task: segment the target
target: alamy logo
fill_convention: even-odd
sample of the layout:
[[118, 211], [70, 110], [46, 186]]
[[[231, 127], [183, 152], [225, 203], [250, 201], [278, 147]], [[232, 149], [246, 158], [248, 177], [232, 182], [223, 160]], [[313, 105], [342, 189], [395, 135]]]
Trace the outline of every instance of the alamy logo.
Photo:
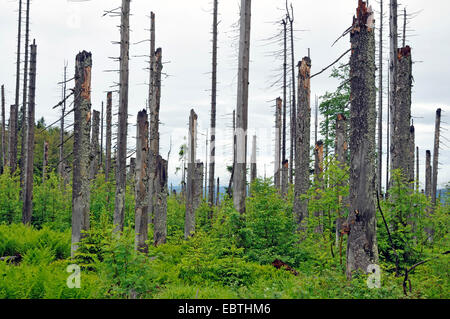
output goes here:
[[68, 273], [72, 273], [72, 274], [68, 276], [66, 283], [68, 288], [73, 289], [75, 288], [80, 289], [81, 287], [81, 270], [79, 266], [75, 264], [73, 264], [67, 266], [66, 270]]

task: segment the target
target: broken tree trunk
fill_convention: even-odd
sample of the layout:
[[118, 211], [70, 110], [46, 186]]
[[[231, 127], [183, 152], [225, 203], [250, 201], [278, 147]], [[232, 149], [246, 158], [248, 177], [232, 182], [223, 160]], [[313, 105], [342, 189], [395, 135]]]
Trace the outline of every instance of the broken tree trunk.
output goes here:
[[237, 115], [236, 122], [236, 161], [233, 186], [233, 200], [235, 209], [242, 214], [245, 212], [246, 187], [247, 141], [248, 115], [248, 98], [249, 76], [250, 35], [251, 21], [251, 0], [241, 0], [240, 15], [240, 33], [239, 50], [237, 102], [236, 115]]
[[192, 236], [195, 231], [195, 179], [196, 163], [197, 129], [197, 115], [192, 108], [190, 113], [189, 122], [188, 154], [187, 186], [186, 189], [186, 204], [185, 227], [184, 234], [186, 239]]
[[[344, 171], [346, 166], [347, 160], [347, 156], [346, 156], [348, 148], [346, 135], [347, 129], [347, 120], [344, 114], [337, 114], [336, 127], [336, 137], [335, 150], [336, 158], [338, 162], [338, 167]], [[343, 217], [347, 208], [348, 202], [348, 198], [343, 198], [340, 194], [339, 198], [339, 202], [341, 209], [337, 212], [336, 225], [336, 247], [339, 247]], [[344, 180], [339, 180], [337, 187], [345, 187], [346, 181]]]
[[94, 109], [92, 120], [92, 129], [91, 142], [90, 147], [91, 145], [90, 156], [90, 181], [95, 180], [98, 173], [99, 165], [98, 166], [100, 154], [99, 143], [99, 133], [100, 117], [100, 113]]
[[296, 119], [296, 148], [295, 165], [296, 169], [295, 176], [295, 190], [293, 210], [294, 216], [300, 229], [304, 228], [303, 221], [308, 215], [308, 202], [306, 199], [302, 199], [301, 196], [307, 193], [310, 185], [310, 171], [309, 167], [310, 157], [310, 131], [311, 119], [310, 96], [310, 89], [311, 61], [309, 57], [304, 57], [297, 67], [299, 67], [298, 80], [298, 103]]
[[76, 58], [75, 80], [74, 121], [73, 172], [72, 211], [72, 258], [77, 249], [79, 243], [83, 236], [82, 232], [89, 230], [90, 226], [90, 185], [89, 176], [90, 136], [91, 110], [91, 79], [92, 57], [91, 53], [84, 51], [78, 54]]
[[367, 273], [369, 265], [377, 263], [378, 259], [378, 253], [376, 237], [375, 182], [375, 134], [376, 126], [375, 53], [374, 14], [371, 7], [367, 7], [367, 2], [360, 0], [357, 10], [357, 15], [353, 19], [351, 34], [351, 40], [352, 52], [350, 60], [351, 94], [352, 98], [351, 102], [350, 157], [350, 188], [349, 195], [350, 209], [347, 223], [350, 228], [347, 245], [347, 278], [351, 278], [354, 271], [359, 269]]
[[147, 189], [148, 185], [148, 148], [149, 150], [148, 141], [149, 136], [148, 133], [149, 127], [148, 116], [145, 109], [138, 113], [137, 120], [137, 131], [136, 154], [135, 203], [135, 249], [144, 253], [148, 253], [148, 245], [146, 242], [148, 239], [148, 197], [147, 199], [148, 191]]
[[99, 167], [104, 173], [103, 168], [103, 149], [104, 131], [104, 104], [102, 100], [101, 112], [100, 121], [100, 157], [98, 163], [99, 163]]
[[434, 146], [433, 161], [432, 180], [432, 184], [431, 197], [433, 206], [436, 206], [437, 192], [438, 170], [439, 158], [440, 136], [441, 113], [441, 109], [440, 108], [436, 111], [435, 130]]
[[31, 223], [33, 204], [32, 206], [33, 196], [34, 149], [35, 131], [35, 99], [36, 77], [36, 63], [37, 47], [34, 40], [31, 46], [29, 90], [28, 91], [29, 96], [28, 99], [28, 108], [27, 112], [28, 118], [27, 125], [28, 123], [27, 134], [27, 151], [25, 161], [25, 167], [24, 194], [24, 198], [22, 210], [22, 222], [26, 225]]
[[281, 119], [282, 109], [282, 102], [281, 98], [276, 98], [275, 121], [275, 151], [274, 174], [274, 183], [277, 190], [281, 192], [281, 165], [280, 167], [281, 161], [281, 125], [282, 117]]
[[425, 193], [428, 198], [431, 198], [432, 190], [432, 175], [431, 156], [431, 152], [432, 151], [428, 150], [426, 152], [426, 157], [425, 182]]
[[108, 182], [109, 180], [111, 168], [111, 155], [112, 133], [112, 92], [108, 92], [107, 95], [106, 116], [106, 144], [105, 165], [105, 181]]
[[[211, 127], [210, 150], [209, 178], [208, 201], [211, 207], [214, 203], [214, 198], [215, 166], [215, 156], [216, 124], [216, 115], [217, 93], [217, 46], [218, 38], [217, 40], [218, 32], [218, 0], [214, 0], [213, 17], [213, 38], [212, 61], [212, 80], [211, 103]], [[207, 178], [205, 175], [205, 179]]]
[[168, 184], [168, 161], [164, 160], [160, 155], [158, 155], [156, 164], [157, 168], [156, 177], [157, 182], [156, 197], [156, 207], [154, 215], [154, 245], [157, 246], [166, 243], [167, 231], [167, 206]]
[[2, 153], [1, 160], [1, 166], [2, 170], [0, 172], [2, 174], [6, 166], [7, 160], [6, 136], [5, 116], [5, 100], [4, 85], [2, 85], [1, 88], [1, 140], [1, 155]]
[[118, 141], [117, 146], [116, 171], [116, 182], [115, 203], [114, 218], [113, 223], [115, 228], [114, 231], [122, 232], [124, 224], [125, 206], [126, 178], [127, 141], [127, 134], [128, 102], [129, 74], [129, 41], [130, 27], [129, 23], [130, 11], [130, 0], [122, 0], [121, 13], [121, 20], [120, 33], [121, 37], [120, 46], [120, 69], [119, 92], [119, 111], [118, 132], [117, 137]]
[[42, 183], [46, 182], [47, 174], [48, 158], [49, 144], [47, 141], [44, 141], [43, 151], [43, 155], [42, 174]]
[[391, 166], [391, 184], [392, 182], [392, 174], [394, 170], [400, 169], [402, 174], [406, 181], [410, 178], [410, 134], [411, 112], [411, 98], [412, 76], [412, 70], [411, 49], [408, 47], [398, 49], [397, 60], [397, 64], [396, 93], [395, 110], [392, 117], [394, 131], [392, 135], [391, 144], [392, 165]]

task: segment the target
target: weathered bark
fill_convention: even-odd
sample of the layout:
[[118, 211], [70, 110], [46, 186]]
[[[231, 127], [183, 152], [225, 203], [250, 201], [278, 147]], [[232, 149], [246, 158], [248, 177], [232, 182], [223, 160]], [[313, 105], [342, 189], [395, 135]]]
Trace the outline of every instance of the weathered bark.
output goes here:
[[107, 95], [106, 116], [106, 152], [105, 157], [105, 179], [107, 183], [109, 180], [111, 168], [111, 154], [112, 132], [112, 92], [108, 92]]
[[251, 0], [241, 0], [240, 25], [240, 35], [239, 50], [237, 102], [236, 115], [237, 115], [236, 124], [236, 142], [237, 158], [235, 167], [233, 187], [233, 200], [235, 209], [241, 213], [245, 213], [246, 185], [247, 143], [248, 113], [248, 98], [249, 76], [250, 35], [251, 19]]
[[101, 114], [100, 119], [100, 157], [98, 163], [99, 163], [99, 167], [102, 171], [103, 169], [103, 151], [104, 129], [104, 104], [102, 100]]
[[351, 34], [352, 54], [350, 60], [351, 93], [352, 97], [351, 103], [350, 138], [350, 187], [349, 196], [350, 208], [348, 220], [349, 233], [347, 245], [347, 277], [351, 278], [354, 271], [359, 269], [367, 273], [369, 265], [377, 263], [378, 255], [376, 236], [375, 184], [376, 180], [375, 163], [376, 100], [375, 85], [375, 53], [374, 14], [371, 7], [367, 7], [366, 2], [360, 0], [357, 10], [357, 15], [354, 19]]
[[229, 182], [227, 192], [230, 197], [232, 196], [232, 188], [237, 158], [236, 153], [236, 116], [235, 118], [236, 112], [237, 111], [233, 110], [232, 126], [233, 128], [233, 161], [230, 179]]
[[300, 229], [304, 228], [303, 222], [308, 213], [308, 201], [305, 199], [301, 199], [301, 195], [306, 194], [310, 186], [310, 172], [309, 168], [310, 156], [310, 131], [311, 119], [310, 96], [310, 89], [311, 61], [309, 57], [304, 57], [300, 63], [299, 61], [298, 86], [298, 102], [296, 122], [296, 152], [295, 165], [296, 169], [295, 176], [295, 194], [293, 208], [293, 212]]
[[281, 161], [281, 128], [282, 116], [281, 118], [282, 110], [282, 102], [281, 98], [276, 98], [275, 121], [275, 151], [274, 174], [274, 184], [278, 191], [281, 191], [281, 165], [280, 167]]
[[431, 152], [430, 150], [426, 150], [426, 163], [425, 176], [425, 193], [428, 198], [431, 198], [432, 192], [432, 173], [431, 156]]
[[195, 163], [194, 190], [194, 212], [198, 209], [202, 201], [203, 197], [203, 189], [204, 169], [204, 164], [200, 162]]
[[377, 184], [378, 194], [382, 195], [382, 173], [383, 133], [383, 12], [384, 14], [383, 5], [383, 0], [380, 0], [380, 12], [379, 35], [379, 57], [378, 55], [379, 61], [378, 69], [379, 73], [378, 78], [379, 82], [378, 91], [378, 139], [377, 170]]
[[282, 176], [281, 181], [282, 179], [281, 188], [281, 193], [283, 197], [286, 197], [288, 193], [289, 185], [288, 186], [289, 179], [288, 181], [289, 167], [289, 162], [286, 158], [282, 163], [282, 167], [281, 176]]
[[434, 147], [433, 160], [432, 183], [431, 197], [433, 206], [437, 205], [436, 204], [437, 194], [438, 169], [439, 159], [440, 137], [441, 114], [441, 110], [440, 108], [436, 111], [435, 130]]
[[400, 169], [406, 181], [410, 178], [410, 133], [411, 111], [411, 98], [412, 76], [412, 67], [411, 50], [408, 46], [398, 50], [397, 61], [396, 95], [395, 110], [393, 114], [393, 132], [391, 142], [391, 153], [392, 157], [391, 172], [391, 183], [392, 181], [392, 171]]
[[[390, 0], [390, 52], [389, 67], [390, 71], [389, 76], [389, 101], [390, 123], [389, 121], [390, 129], [390, 149], [387, 150], [391, 153], [391, 163], [386, 163], [391, 166], [390, 170], [392, 174], [393, 169], [394, 153], [395, 134], [396, 134], [394, 125], [395, 121], [396, 108], [397, 98], [396, 99], [397, 91], [397, 70], [398, 60], [397, 56], [398, 46], [398, 18], [397, 13], [398, 5], [397, 0]], [[390, 182], [387, 186], [387, 190], [389, 187]]]
[[420, 188], [419, 183], [420, 178], [419, 171], [419, 147], [416, 147], [416, 177], [415, 188], [418, 193], [420, 191], [419, 186]]
[[100, 113], [94, 109], [92, 120], [92, 131], [90, 148], [90, 180], [95, 180], [98, 173], [100, 152], [99, 145], [99, 133], [100, 117]]
[[60, 136], [59, 155], [58, 174], [62, 177], [64, 173], [65, 168], [64, 153], [64, 141], [65, 121], [66, 99], [66, 94], [67, 66], [65, 66], [64, 69], [64, 75], [62, 87], [62, 97], [63, 101], [62, 106], [60, 124]]
[[217, 181], [217, 183], [216, 188], [217, 186], [216, 195], [216, 200], [215, 202], [216, 206], [219, 206], [220, 202], [220, 180], [218, 176]]
[[294, 34], [294, 29], [293, 25], [294, 21], [293, 10], [292, 3], [291, 5], [292, 14], [289, 14], [289, 11], [287, 7], [288, 15], [288, 19], [290, 23], [290, 34], [291, 56], [291, 68], [292, 76], [291, 74], [292, 86], [291, 115], [291, 146], [289, 163], [291, 163], [290, 167], [289, 180], [290, 184], [293, 184], [294, 176], [294, 160], [296, 149], [295, 151], [296, 129], [296, 86], [295, 77], [295, 65]]
[[413, 190], [414, 189], [415, 171], [414, 165], [415, 163], [415, 129], [414, 125], [410, 125], [409, 146], [409, 150], [408, 155], [409, 153], [408, 164], [408, 176], [407, 176], [410, 188]]
[[189, 120], [189, 128], [188, 151], [188, 165], [187, 176], [186, 199], [186, 204], [185, 227], [184, 234], [186, 239], [192, 236], [195, 231], [195, 183], [196, 163], [197, 129], [197, 114], [191, 109]]
[[[335, 149], [336, 159], [338, 162], [338, 167], [343, 170], [344, 170], [347, 162], [347, 158], [346, 154], [348, 149], [346, 131], [347, 133], [347, 120], [344, 114], [338, 114], [336, 122], [336, 138]], [[345, 215], [346, 208], [348, 204], [348, 197], [344, 198], [341, 196], [339, 196], [339, 204], [341, 205], [341, 209], [337, 212], [338, 214], [336, 220], [336, 247], [339, 247], [343, 218]], [[343, 187], [346, 183], [346, 181], [342, 180], [338, 182], [338, 187]]]
[[5, 166], [6, 168], [7, 162], [6, 133], [5, 116], [6, 118], [5, 111], [5, 100], [4, 85], [2, 85], [1, 88], [1, 128], [0, 126], [1, 132], [1, 169], [0, 173], [3, 173]]
[[121, 13], [121, 23], [120, 32], [121, 36], [120, 47], [120, 64], [119, 97], [119, 111], [118, 132], [117, 136], [118, 142], [117, 147], [116, 170], [116, 182], [115, 203], [114, 218], [113, 223], [115, 228], [114, 231], [123, 231], [125, 210], [126, 175], [127, 143], [127, 137], [128, 125], [127, 121], [128, 115], [129, 62], [129, 39], [130, 27], [129, 23], [130, 9], [130, 0], [122, 0]]
[[146, 110], [143, 110], [138, 113], [137, 120], [137, 131], [136, 154], [135, 203], [135, 249], [142, 252], [147, 253], [148, 251], [148, 245], [146, 242], [148, 239], [148, 197], [147, 199], [148, 191], [148, 148], [149, 150], [148, 141], [149, 135], [148, 131], [149, 127], [148, 116]]
[[28, 101], [28, 110], [27, 147], [27, 151], [25, 159], [25, 169], [26, 171], [24, 183], [24, 198], [22, 210], [22, 222], [26, 225], [31, 223], [32, 217], [32, 211], [33, 207], [32, 203], [33, 199], [33, 187], [34, 149], [35, 131], [34, 133], [35, 125], [35, 99], [36, 77], [36, 63], [37, 47], [34, 41], [31, 47], [29, 88], [28, 93], [29, 94]]
[[[320, 140], [315, 145], [314, 153], [315, 157], [314, 176], [315, 183], [322, 189], [324, 188], [323, 170], [324, 152], [324, 142]], [[318, 221], [318, 226], [315, 231], [319, 233], [323, 233], [323, 225], [322, 221], [323, 211], [315, 211], [314, 214], [315, 217]], [[316, 195], [316, 199], [318, 200], [320, 195]]]
[[157, 169], [156, 178], [157, 182], [156, 197], [156, 206], [154, 218], [154, 245], [157, 246], [166, 242], [167, 232], [167, 198], [168, 188], [167, 190], [168, 182], [168, 161], [164, 160], [160, 155], [157, 158]]
[[46, 181], [47, 175], [48, 157], [49, 147], [49, 143], [46, 141], [44, 141], [43, 150], [43, 155], [42, 174], [42, 181], [43, 183]]
[[[136, 167], [136, 158], [132, 157], [130, 159], [129, 171], [129, 175], [128, 173], [127, 176], [131, 182], [135, 181]], [[133, 185], [133, 187], [134, 190], [134, 187]], [[134, 182], [133, 184], [134, 185]]]
[[[284, 43], [283, 56], [284, 60], [283, 67], [283, 101], [282, 122], [282, 155], [281, 160], [282, 162], [286, 160], [286, 121], [287, 99], [287, 45], [287, 23], [284, 19], [282, 20], [283, 26]], [[286, 183], [285, 182], [282, 176], [282, 184]]]
[[11, 105], [10, 109], [10, 113], [8, 129], [9, 133], [8, 154], [8, 165], [10, 169], [10, 173], [12, 174], [15, 172], [17, 165], [17, 114], [18, 116], [17, 110], [17, 106], [15, 105]]
[[75, 79], [74, 121], [73, 172], [72, 211], [72, 258], [77, 249], [79, 243], [83, 236], [82, 232], [89, 230], [90, 226], [90, 192], [89, 169], [90, 144], [91, 102], [91, 79], [92, 57], [91, 53], [84, 51], [78, 54], [76, 58]]
[[218, 0], [214, 0], [213, 17], [213, 37], [212, 60], [212, 80], [211, 103], [211, 123], [210, 152], [209, 177], [208, 202], [211, 207], [214, 203], [214, 198], [215, 166], [215, 151], [216, 129], [216, 121], [217, 87], [217, 59], [218, 25]]
[[[385, 183], [386, 189], [385, 193], [387, 197], [387, 195], [389, 190], [389, 186], [390, 166], [390, 142], [391, 134], [390, 136], [391, 123], [391, 119], [390, 115], [391, 113], [388, 108], [387, 114], [387, 125], [386, 144], [387, 142], [386, 151], [386, 185]], [[390, 81], [389, 77], [387, 82], [388, 90], [388, 107], [390, 106]]]
[[251, 179], [250, 178], [252, 185], [255, 181], [257, 177], [257, 154], [256, 156], [257, 146], [256, 144], [257, 138], [255, 134], [253, 137], [252, 151], [251, 160], [251, 175], [250, 173]]

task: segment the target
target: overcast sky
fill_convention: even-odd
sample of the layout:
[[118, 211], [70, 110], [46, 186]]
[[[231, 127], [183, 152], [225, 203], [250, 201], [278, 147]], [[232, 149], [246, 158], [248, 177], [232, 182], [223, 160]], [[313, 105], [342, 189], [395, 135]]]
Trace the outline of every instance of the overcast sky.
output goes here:
[[[129, 149], [134, 149], [136, 130], [135, 125], [137, 112], [146, 107], [148, 75], [147, 64], [150, 43], [140, 42], [149, 38], [149, 14], [152, 10], [156, 15], [156, 45], [163, 48], [164, 72], [161, 103], [161, 154], [166, 157], [172, 140], [169, 183], [179, 184], [181, 176], [175, 174], [175, 168], [179, 166], [178, 151], [187, 135], [189, 110], [193, 107], [199, 116], [198, 157], [205, 161], [205, 134], [209, 126], [210, 116], [212, 0], [133, 0], [131, 4], [131, 25], [129, 119]], [[99, 110], [108, 90], [117, 90], [118, 73], [104, 71], [118, 69], [118, 63], [109, 58], [119, 56], [119, 47], [111, 42], [119, 40], [119, 17], [103, 17], [104, 11], [120, 7], [120, 0], [32, 0], [30, 39], [35, 39], [38, 46], [36, 102], [36, 118], [44, 117], [47, 124], [58, 120], [59, 113], [51, 108], [61, 100], [61, 89], [57, 83], [61, 81], [65, 60], [68, 64], [69, 79], [73, 76], [75, 56], [81, 50], [91, 51], [93, 55], [92, 88], [92, 108]], [[446, 0], [432, 0], [432, 7], [419, 0], [403, 0], [400, 10], [405, 6], [413, 18], [408, 22], [406, 43], [412, 47], [414, 84], [412, 112], [416, 129], [416, 142], [420, 150], [420, 177], [423, 188], [424, 175], [425, 149], [433, 150], [434, 121], [436, 109], [442, 107], [442, 150], [440, 154], [439, 187], [443, 187], [450, 179], [450, 151], [449, 130], [450, 99], [448, 81], [450, 66], [446, 59], [450, 54], [450, 42], [446, 40], [450, 29], [450, 21], [447, 16], [450, 11], [450, 2]], [[253, 0], [252, 7], [251, 55], [249, 103], [249, 135], [258, 135], [258, 176], [273, 175], [274, 126], [273, 107], [275, 98], [283, 94], [279, 89], [269, 87], [274, 78], [273, 70], [283, 66], [269, 54], [280, 48], [263, 41], [277, 33], [275, 23], [283, 16], [284, 0]], [[297, 62], [311, 50], [312, 72], [320, 71], [350, 47], [348, 35], [331, 48], [332, 43], [350, 26], [358, 0], [293, 0], [296, 32], [295, 53]], [[232, 112], [236, 104], [237, 52], [234, 24], [238, 21], [240, 0], [219, 0], [219, 27], [217, 133], [217, 169], [223, 186], [230, 180], [225, 168], [232, 163]], [[5, 84], [7, 105], [14, 104], [17, 19], [18, 0], [0, 0], [0, 51], [2, 55], [0, 83]], [[312, 96], [335, 90], [338, 83], [330, 79], [328, 71], [312, 80]], [[371, 4], [376, 12], [377, 28], [379, 25], [379, 2], [372, 0]], [[385, 60], [388, 56], [387, 23], [385, 29]], [[114, 94], [114, 103], [117, 108], [118, 95]], [[348, 56], [341, 61], [348, 63]], [[387, 9], [384, 20], [388, 21]]]

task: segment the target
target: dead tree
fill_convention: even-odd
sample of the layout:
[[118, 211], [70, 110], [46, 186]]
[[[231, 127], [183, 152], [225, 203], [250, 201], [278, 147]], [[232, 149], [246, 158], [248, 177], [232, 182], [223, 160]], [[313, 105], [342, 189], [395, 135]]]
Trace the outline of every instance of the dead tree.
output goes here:
[[42, 174], [42, 183], [46, 182], [47, 174], [48, 158], [49, 144], [47, 141], [44, 141], [43, 150], [43, 155]]
[[350, 189], [349, 194], [350, 210], [347, 223], [350, 228], [347, 245], [347, 277], [351, 279], [353, 271], [359, 269], [367, 273], [369, 264], [375, 264], [378, 259], [378, 253], [376, 237], [375, 182], [375, 149], [376, 109], [375, 74], [375, 36], [374, 13], [365, 1], [359, 0], [356, 17], [354, 17], [350, 36], [352, 51], [350, 60], [351, 92], [350, 149]]
[[[315, 146], [314, 152], [315, 158], [314, 175], [314, 179], [316, 184], [320, 189], [324, 189], [323, 171], [324, 151], [324, 142], [320, 139]], [[318, 221], [318, 227], [316, 228], [316, 232], [321, 233], [323, 232], [323, 228], [322, 221], [323, 211], [315, 211], [314, 214], [315, 217]], [[320, 195], [316, 195], [317, 200], [318, 199]]]
[[89, 173], [90, 141], [91, 107], [91, 79], [92, 57], [90, 52], [83, 51], [78, 54], [76, 58], [75, 79], [74, 121], [73, 172], [72, 211], [72, 258], [83, 236], [82, 232], [89, 230], [90, 226], [90, 188]]
[[377, 170], [377, 184], [378, 194], [382, 194], [382, 173], [383, 133], [383, 12], [384, 14], [383, 5], [383, 0], [380, 0], [380, 12], [379, 35], [379, 62], [378, 69], [379, 73], [378, 102], [378, 139]]
[[120, 75], [119, 86], [119, 111], [118, 132], [117, 137], [118, 141], [117, 146], [116, 171], [116, 183], [115, 202], [114, 219], [113, 223], [116, 231], [123, 231], [124, 222], [125, 206], [126, 178], [127, 141], [127, 132], [128, 104], [129, 70], [129, 39], [130, 27], [129, 23], [130, 9], [130, 0], [122, 0], [121, 13], [121, 23], [120, 32], [121, 36], [120, 47]]
[[100, 119], [100, 151], [99, 166], [102, 170], [103, 168], [103, 149], [104, 131], [104, 104], [102, 100], [101, 114]]
[[234, 177], [235, 170], [237, 158], [236, 151], [236, 112], [237, 111], [233, 110], [233, 116], [232, 121], [233, 121], [232, 125], [233, 131], [233, 162], [231, 172], [231, 174], [228, 187], [227, 192], [230, 197], [232, 196], [232, 188]]
[[295, 69], [295, 65], [294, 34], [294, 13], [292, 3], [291, 6], [291, 13], [287, 7], [287, 0], [286, 2], [287, 20], [289, 21], [290, 27], [290, 35], [291, 57], [291, 68], [292, 76], [291, 74], [292, 86], [291, 91], [292, 95], [291, 106], [291, 134], [290, 160], [289, 158], [290, 167], [289, 180], [290, 184], [293, 184], [294, 166], [295, 147], [296, 133], [296, 102]]
[[3, 173], [5, 166], [6, 168], [7, 158], [6, 137], [5, 115], [5, 100], [4, 85], [2, 85], [1, 88], [1, 140], [1, 165], [2, 171], [1, 169], [0, 173]]
[[186, 189], [186, 206], [185, 227], [184, 234], [186, 239], [192, 236], [195, 231], [195, 183], [196, 163], [197, 129], [197, 115], [192, 108], [190, 113], [189, 122], [188, 154], [187, 186]]
[[[335, 149], [336, 159], [338, 162], [338, 167], [344, 171], [347, 161], [347, 151], [348, 149], [346, 131], [347, 133], [347, 120], [344, 114], [338, 114], [336, 122], [336, 138]], [[348, 204], [348, 198], [343, 198], [340, 194], [339, 198], [339, 202], [341, 209], [337, 212], [336, 225], [336, 247], [338, 247], [340, 242], [341, 231], [341, 227], [347, 204]], [[340, 180], [338, 186], [343, 187], [347, 183], [343, 180]]]
[[240, 33], [239, 50], [237, 102], [236, 115], [236, 141], [237, 159], [235, 167], [233, 187], [233, 200], [235, 209], [241, 213], [245, 213], [246, 185], [247, 143], [248, 113], [248, 97], [249, 75], [250, 36], [251, 20], [251, 0], [241, 0], [240, 13]]
[[168, 184], [168, 161], [164, 160], [159, 154], [157, 160], [157, 168], [156, 177], [157, 183], [156, 196], [156, 200], [154, 218], [154, 245], [157, 246], [166, 243], [167, 231], [167, 206]]
[[430, 150], [426, 150], [426, 165], [425, 176], [426, 174], [425, 181], [425, 193], [428, 198], [431, 198], [432, 192], [432, 173], [431, 156], [431, 152]]
[[136, 158], [132, 157], [130, 158], [129, 173], [127, 176], [132, 183], [133, 187], [133, 193], [134, 191], [134, 185], [136, 169]]
[[303, 228], [303, 221], [308, 215], [308, 202], [306, 199], [302, 199], [301, 196], [306, 194], [310, 186], [310, 171], [309, 167], [310, 157], [310, 131], [311, 119], [310, 96], [310, 91], [311, 61], [309, 57], [304, 57], [298, 64], [299, 69], [298, 74], [298, 103], [296, 121], [296, 148], [295, 165], [296, 169], [295, 178], [295, 191], [293, 209], [294, 216], [298, 224], [299, 228]]
[[419, 192], [419, 177], [420, 179], [419, 170], [419, 147], [416, 147], [416, 177], [416, 181], [415, 186], [416, 192]]
[[439, 108], [436, 112], [435, 128], [434, 147], [433, 160], [432, 183], [431, 197], [433, 206], [436, 206], [437, 192], [438, 170], [439, 158], [440, 136], [441, 114], [441, 109]]
[[200, 162], [196, 162], [195, 165], [194, 187], [194, 212], [198, 209], [202, 201], [203, 197], [203, 189], [204, 169], [204, 164]]
[[391, 184], [392, 182], [392, 171], [399, 169], [401, 169], [403, 175], [406, 180], [410, 178], [410, 134], [411, 112], [411, 98], [412, 76], [412, 67], [411, 50], [409, 46], [399, 49], [396, 59], [397, 69], [395, 104], [395, 110], [392, 114], [393, 130], [391, 141], [391, 162]]
[[147, 253], [148, 251], [148, 245], [146, 242], [148, 238], [148, 188], [148, 150], [149, 149], [148, 142], [149, 135], [148, 134], [149, 127], [148, 116], [145, 109], [138, 113], [137, 120], [137, 131], [136, 154], [135, 203], [135, 249], [142, 252]]
[[66, 100], [66, 94], [67, 72], [67, 67], [65, 64], [64, 69], [64, 74], [62, 86], [62, 96], [63, 100], [61, 113], [60, 128], [60, 137], [59, 154], [58, 175], [63, 176], [65, 168], [64, 153], [64, 140], [65, 122]]
[[257, 177], [257, 156], [256, 154], [257, 146], [256, 144], [257, 138], [255, 134], [253, 137], [252, 151], [251, 160], [251, 174], [250, 172], [251, 180], [250, 178], [252, 185], [254, 183]]
[[213, 17], [213, 37], [212, 60], [212, 80], [211, 103], [211, 126], [210, 149], [209, 179], [208, 200], [209, 204], [211, 207], [214, 203], [214, 193], [215, 171], [215, 151], [216, 129], [216, 115], [217, 93], [217, 59], [218, 25], [218, 0], [214, 0]]
[[90, 148], [90, 181], [95, 180], [98, 173], [100, 152], [99, 147], [99, 133], [100, 117], [100, 113], [94, 109], [92, 120], [92, 131]]
[[22, 210], [22, 222], [26, 225], [31, 223], [33, 204], [32, 206], [33, 198], [33, 175], [34, 161], [35, 119], [35, 99], [36, 77], [36, 63], [37, 47], [34, 40], [31, 46], [30, 67], [30, 74], [28, 95], [28, 107], [27, 112], [28, 117], [27, 126], [27, 145], [25, 161], [25, 169], [24, 192], [24, 198]]
[[281, 186], [281, 193], [283, 197], [286, 197], [288, 193], [289, 185], [289, 180], [288, 176], [289, 172], [289, 162], [286, 158], [282, 163], [281, 180], [282, 181]]
[[284, 18], [282, 22], [283, 26], [283, 37], [284, 41], [283, 42], [284, 46], [283, 51], [283, 56], [284, 60], [283, 67], [283, 101], [282, 124], [282, 155], [281, 159], [282, 165], [281, 170], [282, 168], [281, 177], [281, 185], [280, 189], [283, 196], [287, 190], [285, 187], [288, 182], [288, 177], [284, 170], [284, 166], [286, 159], [286, 121], [287, 99], [287, 22]]
[[[391, 122], [391, 118], [390, 114], [391, 114], [390, 110], [388, 108], [387, 114], [387, 125], [386, 144], [387, 142], [386, 153], [386, 188], [385, 192], [387, 196], [389, 188], [389, 184], [390, 166], [391, 163], [390, 160], [390, 142], [391, 134], [390, 136]], [[389, 76], [387, 81], [388, 91], [388, 107], [391, 105], [390, 102], [390, 79]]]
[[215, 202], [216, 206], [219, 206], [220, 202], [220, 180], [218, 176], [217, 181], [217, 183], [216, 188], [217, 186], [216, 195], [216, 200]]
[[391, 159], [391, 173], [394, 168], [393, 166], [394, 164], [395, 150], [393, 149], [395, 144], [395, 124], [396, 104], [397, 100], [396, 96], [397, 88], [397, 68], [398, 60], [397, 56], [398, 46], [398, 20], [397, 11], [398, 7], [397, 0], [390, 0], [390, 50], [389, 81], [389, 101], [390, 123], [390, 135], [391, 133], [390, 141], [391, 141], [390, 145]]
[[105, 179], [107, 183], [109, 180], [110, 173], [111, 169], [111, 154], [112, 132], [112, 92], [108, 92], [107, 95], [106, 116], [106, 144], [105, 165]]
[[282, 114], [282, 101], [280, 97], [276, 99], [275, 122], [275, 151], [274, 174], [274, 184], [278, 191], [281, 191], [281, 165], [280, 167], [281, 161], [281, 144], [282, 140], [281, 136]]
[[410, 125], [409, 146], [409, 150], [408, 155], [409, 153], [408, 164], [408, 176], [407, 176], [410, 188], [413, 190], [414, 189], [415, 171], [414, 165], [415, 163], [415, 129], [414, 125]]

